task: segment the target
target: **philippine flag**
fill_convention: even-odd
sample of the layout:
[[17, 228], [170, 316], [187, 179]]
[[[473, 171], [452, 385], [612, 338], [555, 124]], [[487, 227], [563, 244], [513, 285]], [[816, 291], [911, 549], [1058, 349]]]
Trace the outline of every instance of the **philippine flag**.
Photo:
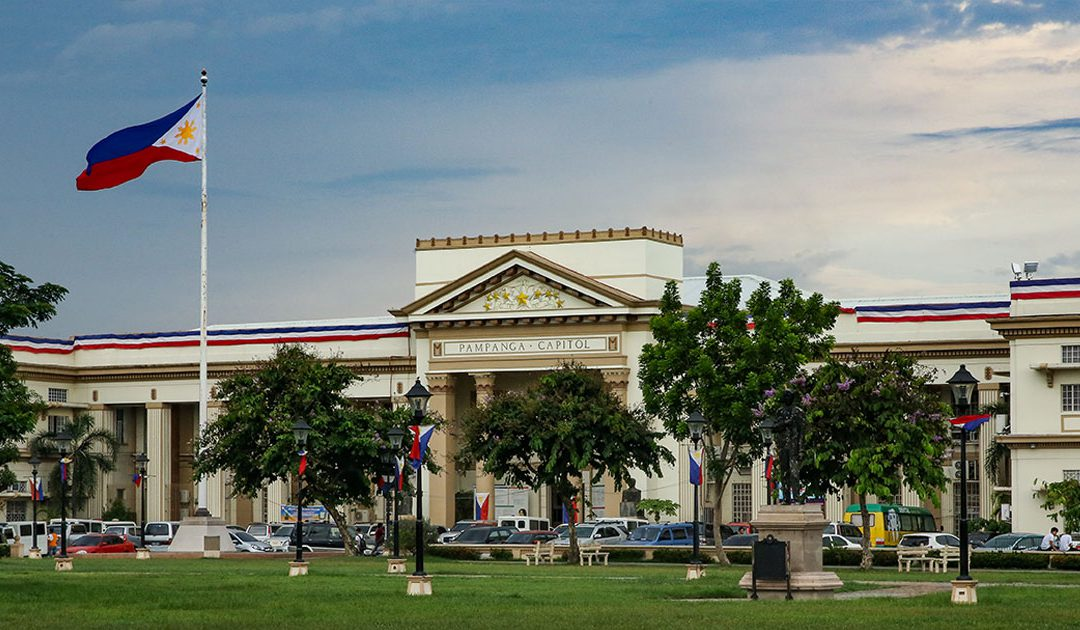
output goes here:
[[696, 451], [692, 450], [689, 451], [690, 481], [692, 485], [702, 485], [704, 481], [704, 473], [703, 458], [704, 452], [702, 448]]
[[395, 472], [397, 489], [399, 492], [403, 491], [403, 484], [404, 476], [403, 472], [404, 466], [404, 462], [403, 458], [395, 458]]
[[140, 473], [137, 472], [133, 474], [132, 479], [136, 487], [139, 487], [141, 483], [142, 479], [142, 477]]
[[489, 520], [490, 493], [475, 492], [474, 505], [474, 519], [484, 521]]
[[435, 427], [434, 425], [414, 425], [409, 428], [413, 435], [412, 445], [409, 456], [412, 466], [415, 470], [419, 470], [424, 456], [426, 452]]
[[968, 415], [950, 419], [949, 422], [953, 425], [968, 431], [973, 430], [989, 420], [991, 416], [988, 414], [981, 414], [977, 415]]
[[40, 501], [40, 492], [37, 485], [33, 481], [29, 484], [31, 499], [34, 501]]
[[123, 129], [113, 133], [94, 145], [86, 155], [87, 167], [76, 179], [76, 189], [81, 190], [100, 190], [117, 186], [141, 176], [150, 165], [158, 161], [169, 160], [185, 162], [199, 161], [204, 158], [203, 99], [201, 94], [177, 110], [155, 121]]

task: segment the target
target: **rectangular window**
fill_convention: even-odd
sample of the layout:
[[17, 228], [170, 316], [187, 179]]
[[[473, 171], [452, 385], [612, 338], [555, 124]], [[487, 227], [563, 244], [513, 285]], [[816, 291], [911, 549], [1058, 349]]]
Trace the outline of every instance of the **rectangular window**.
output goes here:
[[1080, 345], [1064, 345], [1062, 348], [1062, 363], [1080, 363]]
[[596, 517], [601, 517], [605, 516], [605, 507], [606, 503], [605, 494], [605, 487], [602, 481], [591, 486], [591, 512]]
[[27, 501], [15, 501], [9, 500], [7, 503], [7, 522], [18, 521], [24, 521], [29, 520], [28, 516], [29, 512], [27, 506]]
[[58, 415], [48, 415], [48, 431], [55, 434], [60, 432], [67, 426], [68, 420], [68, 416]]
[[[980, 516], [979, 483], [970, 481], [967, 484], [967, 516], [969, 520], [981, 517]], [[957, 517], [958, 523], [960, 512], [960, 492], [961, 486], [959, 482], [954, 482], [953, 487], [953, 503], [954, 513]]]
[[1063, 480], [1075, 480], [1080, 481], [1080, 470], [1063, 470]]
[[748, 483], [732, 483], [732, 513], [734, 522], [749, 522], [752, 517], [752, 509], [753, 505], [752, 496], [752, 484]]
[[1080, 412], [1080, 384], [1063, 384], [1061, 387], [1062, 412]]
[[124, 410], [122, 409], [115, 410], [114, 429], [114, 436], [120, 444], [126, 444], [125, 433], [125, 425]]
[[64, 403], [68, 402], [68, 390], [63, 388], [52, 388], [48, 388], [47, 396], [48, 402]]

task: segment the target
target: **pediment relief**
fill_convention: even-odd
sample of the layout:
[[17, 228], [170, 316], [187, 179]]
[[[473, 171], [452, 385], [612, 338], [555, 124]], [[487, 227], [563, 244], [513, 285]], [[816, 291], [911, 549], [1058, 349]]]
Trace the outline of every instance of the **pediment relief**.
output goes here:
[[533, 311], [553, 311], [594, 307], [595, 305], [562, 289], [527, 275], [520, 275], [486, 292], [481, 296], [455, 310], [455, 312], [510, 312]]

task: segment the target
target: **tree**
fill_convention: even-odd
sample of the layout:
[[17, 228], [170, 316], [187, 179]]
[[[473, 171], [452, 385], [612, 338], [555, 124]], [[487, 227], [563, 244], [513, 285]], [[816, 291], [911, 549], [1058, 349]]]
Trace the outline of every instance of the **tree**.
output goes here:
[[[691, 411], [698, 410], [706, 417], [709, 448], [705, 449], [709, 475], [716, 481], [714, 501], [714, 530], [721, 531], [723, 498], [732, 474], [739, 467], [746, 467], [763, 452], [753, 413], [764, 400], [764, 392], [790, 380], [804, 364], [825, 359], [834, 339], [825, 333], [832, 327], [839, 312], [838, 304], [825, 302], [819, 293], [805, 298], [790, 279], [781, 281], [775, 297], [766, 282], [751, 293], [744, 308], [741, 304], [742, 290], [739, 279], [725, 280], [717, 263], [708, 266], [706, 284], [697, 307], [684, 309], [675, 283], [669, 283], [661, 302], [661, 313], [650, 322], [655, 343], [646, 344], [641, 353], [639, 378], [647, 412], [659, 417], [667, 431], [682, 440], [688, 436], [685, 419]], [[728, 562], [719, 535], [716, 542], [720, 562]]]
[[[948, 483], [943, 468], [945, 453], [951, 444], [948, 406], [931, 387], [933, 372], [919, 365], [915, 359], [894, 353], [886, 353], [879, 358], [850, 363], [831, 359], [814, 374], [806, 431], [807, 455], [804, 465], [807, 488], [821, 494], [851, 487], [857, 494], [863, 523], [869, 523], [867, 496], [888, 497], [898, 495], [903, 484], [923, 498], [939, 504], [939, 493]], [[868, 527], [863, 527], [863, 549], [862, 568], [867, 569], [873, 564]]]
[[[109, 430], [95, 427], [94, 417], [83, 412], [75, 417], [65, 428], [71, 439], [69, 450], [70, 466], [70, 482], [68, 488], [68, 506], [72, 514], [86, 508], [90, 498], [94, 496], [100, 474], [114, 471], [118, 443], [115, 437]], [[32, 437], [29, 443], [30, 452], [39, 455], [57, 455], [56, 433], [46, 430]], [[60, 466], [56, 465], [49, 473], [49, 488], [61, 488]], [[52, 508], [58, 509], [60, 494], [52, 491], [49, 501]]]
[[[220, 471], [231, 471], [234, 493], [251, 497], [271, 482], [297, 476], [299, 459], [292, 427], [297, 420], [304, 419], [312, 428], [306, 445], [307, 465], [301, 480], [304, 504], [321, 503], [332, 517], [352, 555], [358, 552], [339, 505], [354, 502], [370, 504], [375, 497], [375, 480], [381, 469], [380, 453], [388, 447], [383, 438], [390, 427], [404, 427], [412, 422], [408, 411], [356, 406], [344, 393], [358, 378], [344, 365], [320, 359], [316, 354], [299, 346], [279, 346], [272, 357], [251, 372], [234, 375], [218, 383], [216, 397], [223, 402], [221, 412], [200, 438], [194, 469], [197, 478], [205, 478]], [[411, 446], [411, 435], [407, 432], [404, 448]]]
[[662, 515], [671, 516], [678, 514], [679, 506], [676, 502], [664, 499], [643, 499], [638, 504], [639, 511], [649, 515], [653, 515], [655, 521], [659, 522]]
[[1041, 507], [1050, 512], [1050, 518], [1056, 522], [1062, 522], [1065, 532], [1072, 532], [1080, 530], [1080, 481], [1070, 479], [1056, 482], [1044, 483], [1034, 496], [1043, 500]]
[[[17, 480], [6, 464], [18, 458], [18, 444], [26, 434], [33, 430], [38, 416], [46, 409], [45, 403], [16, 377], [17, 365], [9, 348], [0, 342], [0, 487], [7, 487]], [[51, 319], [55, 314], [55, 305], [63, 299], [67, 292], [63, 287], [47, 283], [33, 288], [31, 279], [15, 272], [13, 267], [0, 261], [0, 336], [5, 335], [13, 328], [36, 327], [38, 323]]]
[[[659, 443], [664, 434], [651, 430], [648, 418], [638, 411], [629, 409], [612, 393], [606, 390], [597, 374], [578, 365], [566, 364], [541, 376], [537, 385], [524, 392], [502, 392], [464, 416], [458, 427], [459, 451], [457, 461], [460, 466], [471, 466], [482, 461], [484, 470], [513, 484], [525, 486], [537, 491], [547, 485], [560, 498], [567, 513], [573, 514], [572, 499], [582, 485], [583, 471], [590, 470], [594, 479], [605, 474], [612, 476], [617, 490], [629, 482], [632, 470], [637, 469], [648, 475], [661, 474], [661, 461], [673, 462], [672, 454]], [[575, 519], [570, 518], [570, 559], [578, 556]]]

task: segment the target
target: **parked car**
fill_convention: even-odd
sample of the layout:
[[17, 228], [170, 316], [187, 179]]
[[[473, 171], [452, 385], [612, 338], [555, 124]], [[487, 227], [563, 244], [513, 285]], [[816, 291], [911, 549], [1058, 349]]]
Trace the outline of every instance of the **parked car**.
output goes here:
[[979, 547], [972, 550], [975, 552], [996, 552], [1038, 550], [1042, 539], [1044, 535], [1031, 533], [1004, 533], [990, 539]]
[[993, 533], [985, 531], [978, 531], [974, 532], [969, 532], [968, 537], [969, 545], [973, 548], [982, 546], [987, 541], [995, 536]]
[[[602, 545], [619, 544], [625, 541], [629, 535], [621, 526], [613, 523], [603, 523], [588, 522], [579, 524], [575, 528], [579, 545], [589, 543], [597, 543]], [[555, 545], [569, 545], [569, 528], [553, 541]]]
[[556, 538], [557, 534], [552, 530], [534, 530], [532, 531], [522, 531], [514, 532], [505, 542], [508, 544], [533, 544], [537, 542], [548, 542]]
[[457, 536], [448, 544], [497, 544], [504, 543], [516, 530], [510, 527], [486, 526], [475, 526], [467, 529]]
[[752, 547], [754, 543], [758, 541], [758, 534], [736, 534], [723, 540], [723, 545], [725, 548], [732, 547]]
[[[326, 523], [303, 523], [303, 546], [306, 551], [325, 550], [337, 550], [346, 548], [341, 533], [336, 524]], [[295, 526], [290, 534], [290, 545], [295, 549], [297, 534]], [[356, 536], [356, 530], [351, 526], [346, 529], [351, 536]]]
[[229, 534], [235, 547], [236, 551], [245, 552], [264, 553], [273, 551], [272, 547], [267, 543], [258, 540], [252, 535], [245, 532], [231, 531], [230, 529]]
[[863, 535], [860, 527], [854, 524], [837, 521], [833, 521], [826, 525], [823, 532], [825, 534], [840, 535], [852, 540], [861, 540]]
[[129, 540], [138, 548], [142, 546], [142, 540], [139, 527], [131, 525], [111, 525], [106, 528], [104, 533], [109, 534], [115, 534], [120, 535]]
[[273, 550], [279, 552], [288, 552], [292, 535], [295, 526], [292, 524], [284, 524], [273, 531], [268, 542]]
[[179, 522], [163, 521], [148, 522], [145, 526], [145, 543], [147, 546], [158, 545], [167, 546], [171, 544], [180, 526]]
[[472, 527], [479, 526], [494, 526], [498, 524], [493, 521], [480, 521], [471, 519], [458, 521], [450, 530], [439, 535], [438, 540], [441, 543], [449, 543], [464, 531]]
[[278, 526], [259, 522], [253, 522], [248, 525], [245, 531], [250, 535], [260, 542], [269, 543], [271, 535]]
[[550, 522], [547, 518], [523, 516], [509, 516], [498, 518], [498, 525], [504, 527], [512, 527], [520, 531], [546, 531], [550, 530]]
[[117, 534], [90, 533], [81, 535], [70, 542], [67, 547], [68, 554], [110, 553], [135, 553], [135, 545], [130, 541]]
[[602, 517], [595, 520], [596, 523], [609, 524], [617, 524], [630, 535], [637, 527], [650, 524], [650, 522], [642, 518], [630, 517]]
[[732, 531], [731, 535], [753, 533], [754, 530], [751, 524], [747, 522], [731, 522], [726, 524]]
[[631, 545], [655, 545], [662, 546], [685, 545], [693, 545], [693, 525], [689, 523], [639, 525], [630, 535], [624, 544]]
[[246, 528], [233, 524], [230, 524], [225, 526], [228, 531], [233, 531], [246, 532]]
[[906, 534], [899, 540], [898, 548], [926, 547], [933, 549], [940, 549], [946, 547], [960, 547], [960, 540], [956, 536], [950, 533], [940, 532], [921, 532]]
[[837, 534], [823, 534], [823, 548], [835, 548], [844, 549], [861, 550], [862, 546], [860, 542], [861, 538], [854, 540], [843, 535]]
[[375, 545], [375, 531], [380, 523], [355, 523], [353, 526], [359, 536], [363, 537], [365, 547], [373, 549]]
[[569, 524], [563, 523], [556, 526], [553, 530], [557, 536], [562, 536], [569, 528]]

